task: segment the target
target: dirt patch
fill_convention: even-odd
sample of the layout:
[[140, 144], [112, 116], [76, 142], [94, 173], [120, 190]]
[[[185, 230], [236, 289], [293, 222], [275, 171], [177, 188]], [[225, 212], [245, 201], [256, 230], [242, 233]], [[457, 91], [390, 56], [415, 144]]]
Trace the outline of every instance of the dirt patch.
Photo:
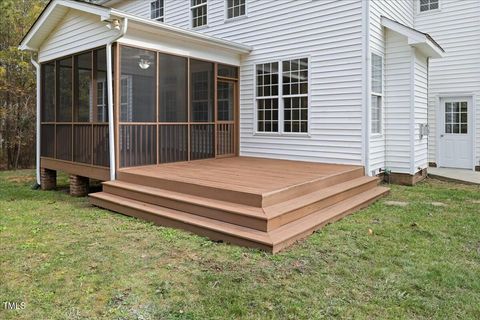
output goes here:
[[387, 205], [392, 206], [405, 207], [409, 204], [408, 202], [398, 201], [385, 201], [384, 203]]

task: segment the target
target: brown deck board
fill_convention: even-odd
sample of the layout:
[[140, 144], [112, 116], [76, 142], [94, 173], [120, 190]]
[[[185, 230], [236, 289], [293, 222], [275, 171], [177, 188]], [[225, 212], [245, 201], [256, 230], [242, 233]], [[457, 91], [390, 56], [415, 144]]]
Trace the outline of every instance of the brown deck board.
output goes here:
[[232, 158], [210, 159], [122, 169], [118, 172], [118, 180], [105, 182], [103, 191], [91, 195], [92, 204], [129, 215], [149, 220], [161, 225], [181, 228], [215, 239], [276, 252], [311, 233], [326, 224], [337, 220], [369, 204], [379, 197], [387, 193], [388, 189], [378, 186], [378, 178], [364, 176], [364, 168], [360, 166], [329, 164], [247, 157], [230, 157]]
[[315, 163], [247, 157], [235, 157], [231, 158], [213, 159], [174, 163], [154, 166], [124, 169], [120, 171], [127, 173], [187, 182], [238, 191], [250, 192], [260, 194], [268, 193], [294, 185], [332, 176], [346, 170], [362, 168], [357, 166]]

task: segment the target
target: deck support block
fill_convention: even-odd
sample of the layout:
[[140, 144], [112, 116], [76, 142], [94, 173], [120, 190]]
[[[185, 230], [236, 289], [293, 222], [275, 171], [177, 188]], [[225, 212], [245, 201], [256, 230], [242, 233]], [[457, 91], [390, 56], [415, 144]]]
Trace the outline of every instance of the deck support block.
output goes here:
[[384, 181], [388, 183], [395, 184], [410, 186], [414, 186], [415, 185], [419, 182], [423, 180], [427, 177], [427, 170], [426, 168], [419, 171], [414, 175], [401, 173], [392, 173], [388, 175], [384, 175], [383, 177]]
[[52, 190], [56, 188], [56, 185], [57, 171], [45, 168], [40, 168], [40, 181], [41, 189], [44, 190]]
[[75, 175], [70, 175], [70, 195], [78, 197], [82, 197], [87, 195], [88, 194], [89, 184], [89, 179], [90, 178], [81, 176]]

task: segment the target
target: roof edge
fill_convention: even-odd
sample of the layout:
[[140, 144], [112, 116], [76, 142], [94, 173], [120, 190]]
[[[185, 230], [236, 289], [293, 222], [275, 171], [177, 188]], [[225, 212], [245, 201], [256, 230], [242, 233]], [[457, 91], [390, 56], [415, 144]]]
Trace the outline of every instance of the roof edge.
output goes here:
[[444, 56], [445, 50], [427, 33], [425, 33], [411, 27], [405, 25], [399, 22], [381, 15], [381, 24], [385, 27], [400, 34], [408, 38], [408, 43], [413, 46], [417, 47], [418, 45], [427, 54], [431, 57], [435, 58], [439, 58]]

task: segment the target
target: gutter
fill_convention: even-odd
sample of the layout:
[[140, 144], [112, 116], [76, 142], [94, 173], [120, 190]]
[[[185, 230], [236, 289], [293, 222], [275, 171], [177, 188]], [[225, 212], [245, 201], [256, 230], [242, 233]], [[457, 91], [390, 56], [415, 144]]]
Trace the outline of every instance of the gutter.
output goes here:
[[119, 35], [115, 38], [108, 42], [106, 46], [107, 70], [107, 86], [108, 108], [109, 137], [110, 175], [110, 180], [116, 180], [116, 165], [115, 152], [114, 119], [113, 91], [113, 79], [112, 56], [112, 44], [125, 35], [127, 31], [128, 27], [128, 19], [124, 17], [122, 25], [122, 29]]
[[41, 69], [39, 64], [36, 60], [32, 58], [31, 62], [36, 69], [36, 79], [37, 83], [36, 88], [36, 141], [36, 181], [39, 186], [40, 184], [40, 150], [41, 146], [40, 135], [41, 113], [40, 115], [41, 95]]

